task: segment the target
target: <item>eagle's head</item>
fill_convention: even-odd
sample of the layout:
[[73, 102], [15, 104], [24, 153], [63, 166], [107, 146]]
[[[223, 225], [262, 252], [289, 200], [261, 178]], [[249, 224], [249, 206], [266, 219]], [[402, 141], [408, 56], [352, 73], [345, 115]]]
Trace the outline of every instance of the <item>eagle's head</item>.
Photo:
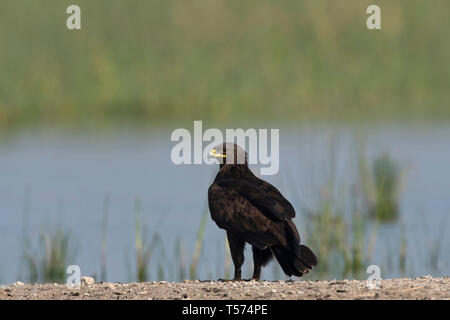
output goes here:
[[224, 165], [243, 165], [248, 166], [248, 156], [244, 149], [234, 143], [223, 143], [218, 145], [211, 150], [210, 155], [211, 156], [217, 159], [221, 167]]

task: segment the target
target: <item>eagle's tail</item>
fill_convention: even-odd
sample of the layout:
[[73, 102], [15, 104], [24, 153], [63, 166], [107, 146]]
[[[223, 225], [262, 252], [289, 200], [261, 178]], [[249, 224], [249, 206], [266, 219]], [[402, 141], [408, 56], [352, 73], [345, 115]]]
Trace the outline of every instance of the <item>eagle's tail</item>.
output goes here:
[[293, 275], [299, 277], [301, 277], [304, 273], [308, 273], [312, 268], [312, 267], [317, 265], [317, 259], [313, 252], [305, 245], [300, 244], [294, 249], [290, 246], [272, 246], [271, 248], [276, 258], [280, 264], [285, 274], [289, 276], [289, 277]]

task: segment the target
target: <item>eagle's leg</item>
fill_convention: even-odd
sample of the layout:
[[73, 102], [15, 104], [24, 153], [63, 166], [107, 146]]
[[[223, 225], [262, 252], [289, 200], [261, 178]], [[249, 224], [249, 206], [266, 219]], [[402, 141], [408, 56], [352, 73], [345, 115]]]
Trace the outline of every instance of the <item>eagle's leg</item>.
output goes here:
[[266, 265], [271, 259], [273, 257], [272, 252], [270, 248], [262, 249], [260, 249], [254, 246], [252, 246], [254, 265], [254, 271], [252, 279], [256, 280], [260, 280], [261, 270], [262, 266]]
[[241, 275], [241, 266], [243, 265], [244, 259], [244, 252], [245, 242], [237, 237], [236, 235], [232, 233], [227, 231], [227, 236], [231, 254], [235, 268], [234, 280], [242, 280]]

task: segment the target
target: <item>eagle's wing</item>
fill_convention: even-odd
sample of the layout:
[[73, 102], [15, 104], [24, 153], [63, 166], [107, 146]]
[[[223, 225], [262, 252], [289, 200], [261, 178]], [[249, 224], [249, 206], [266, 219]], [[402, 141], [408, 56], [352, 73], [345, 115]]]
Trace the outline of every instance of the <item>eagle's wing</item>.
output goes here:
[[259, 186], [247, 181], [232, 179], [217, 181], [210, 186], [208, 193], [208, 200], [211, 216], [218, 226], [229, 231], [239, 233], [249, 242], [260, 247], [276, 244], [285, 245], [292, 240], [292, 236], [300, 243], [300, 238], [297, 230], [290, 218], [295, 214], [293, 208], [275, 188], [275, 191], [266, 185]]
[[295, 210], [287, 199], [272, 185], [260, 179], [256, 178], [251, 180], [242, 180], [230, 179], [218, 181], [217, 184], [223, 188], [235, 190], [239, 194], [250, 202], [254, 206], [260, 210], [263, 214], [272, 219], [277, 220], [287, 220], [295, 217]]

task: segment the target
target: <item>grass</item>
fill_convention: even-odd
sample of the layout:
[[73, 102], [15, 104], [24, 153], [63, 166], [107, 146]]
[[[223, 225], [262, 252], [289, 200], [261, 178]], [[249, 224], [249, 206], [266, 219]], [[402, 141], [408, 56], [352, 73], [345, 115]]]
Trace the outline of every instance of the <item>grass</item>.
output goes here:
[[159, 234], [155, 232], [150, 242], [147, 241], [147, 228], [144, 224], [142, 220], [142, 211], [140, 199], [136, 197], [135, 204], [135, 248], [136, 270], [136, 280], [139, 282], [143, 282], [148, 281], [149, 277], [149, 262], [150, 258], [156, 247], [160, 242]]
[[382, 31], [368, 31], [365, 25], [367, 7], [373, 0], [289, 0], [277, 2], [269, 0], [251, 1], [245, 4], [238, 0], [222, 1], [199, 0], [193, 5], [181, 0], [158, 1], [84, 0], [76, 1], [82, 11], [82, 31], [68, 31], [65, 27], [67, 1], [48, 0], [43, 3], [32, 1], [1, 0], [0, 5], [0, 38], [9, 48], [0, 52], [0, 128], [8, 128], [21, 125], [120, 122], [127, 120], [138, 122], [202, 119], [221, 122], [260, 118], [274, 120], [279, 119], [346, 119], [360, 121], [375, 119], [423, 120], [450, 119], [448, 85], [450, 81], [450, 66], [447, 62], [450, 52], [448, 13], [450, 4], [447, 0], [424, 1], [420, 0], [376, 1], [382, 8]]
[[101, 247], [101, 251], [100, 274], [100, 281], [106, 281], [107, 277], [107, 239], [108, 221], [110, 201], [110, 197], [109, 194], [106, 194], [104, 200], [103, 214], [102, 221], [102, 226]]
[[209, 211], [207, 205], [205, 205], [202, 215], [199, 228], [197, 234], [197, 239], [190, 267], [190, 273], [189, 271], [190, 279], [196, 279], [197, 273], [198, 265], [202, 251], [204, 240], [204, 235], [206, 227], [207, 220], [209, 216]]
[[[388, 153], [384, 152], [376, 156], [372, 164], [367, 159], [363, 144], [359, 141], [355, 150], [353, 158], [349, 163], [357, 163], [354, 180], [347, 177], [345, 183], [338, 181], [336, 173], [337, 162], [335, 153], [337, 141], [330, 139], [329, 154], [326, 158], [328, 162], [324, 165], [325, 183], [312, 193], [320, 195], [312, 208], [303, 207], [304, 215], [309, 221], [305, 223], [308, 242], [317, 252], [319, 263], [316, 274], [311, 277], [318, 279], [326, 279], [332, 277], [366, 279], [366, 267], [371, 264], [375, 248], [378, 245], [385, 246], [378, 237], [380, 224], [399, 222], [398, 201], [401, 189], [402, 172], [400, 165], [395, 162]], [[404, 229], [399, 237], [398, 252], [393, 253], [394, 245], [388, 255], [389, 260], [386, 269], [392, 270], [394, 265], [398, 265], [400, 274], [406, 274], [407, 256], [407, 241]]]
[[178, 280], [182, 280], [186, 279], [186, 262], [185, 251], [181, 238], [178, 236], [175, 243], [175, 257], [174, 257], [176, 265], [178, 271], [177, 278]]
[[399, 214], [398, 203], [398, 198], [400, 191], [400, 166], [390, 157], [388, 153], [384, 153], [375, 159], [373, 167], [373, 179], [375, 187], [375, 193], [376, 197], [375, 203], [371, 204], [371, 213], [372, 217], [381, 221], [392, 221], [397, 219]]
[[41, 231], [37, 244], [37, 248], [33, 248], [31, 240], [27, 241], [23, 253], [23, 260], [28, 271], [28, 282], [33, 283], [42, 282], [65, 283], [66, 275], [66, 268], [69, 266], [75, 255], [71, 245], [71, 237], [69, 232], [61, 228], [56, 228], [49, 231], [45, 229]]
[[404, 182], [405, 176], [405, 171], [403, 166], [393, 159], [391, 155], [386, 151], [376, 156], [372, 164], [370, 164], [360, 146], [359, 145], [358, 166], [358, 171], [359, 177], [358, 186], [363, 192], [359, 195], [364, 206], [364, 210], [368, 212], [369, 217], [380, 222], [394, 222], [398, 220], [399, 212], [398, 203]]
[[319, 262], [317, 270], [317, 278], [324, 279], [331, 277], [341, 278], [350, 276], [357, 277], [361, 275], [366, 265], [366, 260], [364, 255], [365, 249], [365, 238], [367, 230], [367, 222], [359, 211], [355, 209], [352, 213], [351, 219], [346, 218], [344, 209], [334, 205], [334, 200], [330, 198], [326, 198], [322, 197], [317, 208], [306, 213], [309, 221], [305, 224], [308, 237], [308, 246], [315, 249], [316, 253], [319, 258]]
[[[24, 200], [24, 204], [22, 224], [22, 254], [21, 258], [26, 272], [27, 281], [31, 283], [43, 282], [64, 283], [66, 278], [66, 268], [77, 255], [73, 246], [73, 240], [69, 231], [59, 226], [52, 226], [42, 227], [37, 239], [30, 236], [29, 224], [31, 209], [32, 190], [30, 186], [26, 186]], [[22, 274], [19, 278], [23, 278]]]

